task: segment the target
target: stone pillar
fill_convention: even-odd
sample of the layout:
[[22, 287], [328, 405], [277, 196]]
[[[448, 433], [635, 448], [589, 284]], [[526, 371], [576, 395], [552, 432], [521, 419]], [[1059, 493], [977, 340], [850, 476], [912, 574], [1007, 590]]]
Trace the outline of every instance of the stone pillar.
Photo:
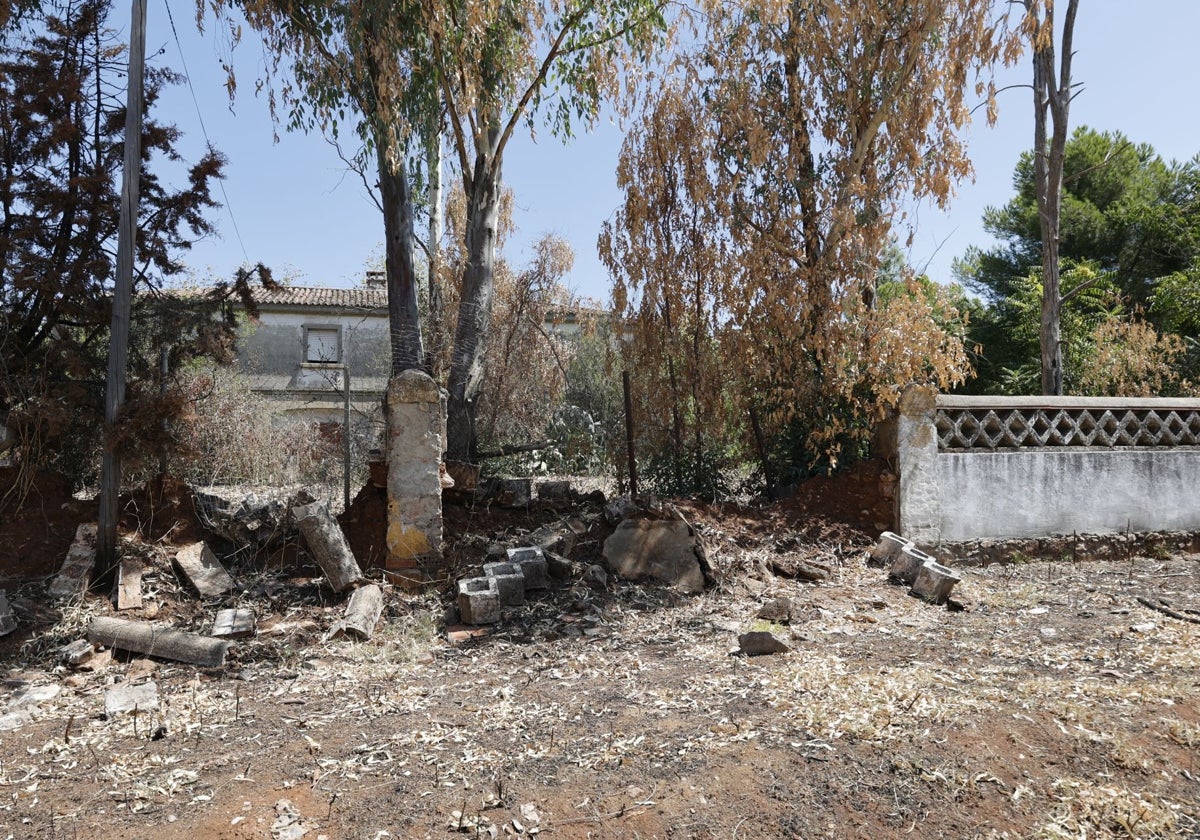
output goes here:
[[443, 536], [440, 467], [445, 444], [445, 398], [433, 379], [422, 371], [408, 370], [389, 380], [386, 398], [386, 440], [388, 513], [387, 526], [387, 570], [409, 582], [418, 582], [427, 578], [426, 573], [441, 565]]
[[935, 545], [940, 542], [942, 513], [937, 469], [938, 443], [935, 425], [936, 411], [936, 392], [926, 387], [912, 387], [905, 392], [900, 403], [896, 427], [897, 452], [896, 458], [899, 469], [899, 481], [897, 505], [899, 533], [904, 537], [921, 545]]

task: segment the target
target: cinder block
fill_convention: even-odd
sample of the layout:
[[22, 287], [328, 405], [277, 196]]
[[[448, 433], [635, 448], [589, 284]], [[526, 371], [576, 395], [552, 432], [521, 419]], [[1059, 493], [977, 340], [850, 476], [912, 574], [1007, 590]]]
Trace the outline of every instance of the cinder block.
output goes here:
[[889, 572], [889, 578], [894, 581], [911, 586], [915, 579], [920, 568], [928, 562], [935, 562], [934, 558], [910, 544], [903, 547], [896, 556]]
[[914, 546], [912, 542], [890, 531], [884, 531], [880, 536], [878, 543], [872, 550], [868, 561], [868, 565], [881, 568], [890, 567], [898, 556], [906, 546]]
[[545, 589], [548, 585], [548, 570], [547, 559], [541, 547], [535, 546], [507, 549], [508, 562], [520, 568], [524, 577], [524, 585], [526, 590], [537, 589]]
[[919, 568], [909, 593], [937, 605], [943, 604], [947, 601], [954, 586], [961, 580], [961, 576], [949, 568], [931, 560]]
[[496, 581], [502, 606], [519, 606], [525, 603], [525, 582], [524, 575], [520, 567], [514, 563], [504, 562], [483, 564], [484, 575]]
[[477, 625], [495, 623], [499, 621], [501, 603], [499, 589], [496, 579], [489, 577], [477, 577], [459, 580], [458, 604], [461, 618], [464, 623]]

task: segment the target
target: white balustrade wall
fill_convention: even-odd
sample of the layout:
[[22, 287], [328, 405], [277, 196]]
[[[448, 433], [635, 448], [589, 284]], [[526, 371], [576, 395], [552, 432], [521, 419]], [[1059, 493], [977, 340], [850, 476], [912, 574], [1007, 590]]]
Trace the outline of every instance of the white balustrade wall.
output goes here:
[[906, 393], [894, 428], [895, 442], [892, 452], [898, 467], [897, 521], [903, 535], [924, 543], [1132, 531], [1200, 531], [1200, 399], [1134, 399], [1062, 397], [990, 397], [939, 395], [918, 388]]

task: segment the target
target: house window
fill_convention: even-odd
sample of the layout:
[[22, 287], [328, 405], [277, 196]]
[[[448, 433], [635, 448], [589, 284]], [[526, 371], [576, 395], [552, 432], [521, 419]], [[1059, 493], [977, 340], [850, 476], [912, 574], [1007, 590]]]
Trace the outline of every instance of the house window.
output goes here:
[[338, 363], [341, 359], [341, 340], [340, 329], [335, 326], [306, 326], [304, 329], [305, 363]]

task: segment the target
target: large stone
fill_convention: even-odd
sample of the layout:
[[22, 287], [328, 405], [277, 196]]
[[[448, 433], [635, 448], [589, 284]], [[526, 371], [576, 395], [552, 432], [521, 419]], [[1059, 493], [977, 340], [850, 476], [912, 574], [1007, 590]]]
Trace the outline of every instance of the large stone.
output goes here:
[[753, 631], [739, 635], [738, 639], [740, 651], [747, 656], [756, 656], [787, 652], [790, 650], [789, 646], [767, 631]]
[[679, 520], [643, 520], [625, 519], [604, 543], [603, 554], [611, 571], [627, 580], [653, 579], [670, 585], [686, 593], [695, 594], [704, 591], [705, 579], [698, 552], [698, 543], [687, 523]]

